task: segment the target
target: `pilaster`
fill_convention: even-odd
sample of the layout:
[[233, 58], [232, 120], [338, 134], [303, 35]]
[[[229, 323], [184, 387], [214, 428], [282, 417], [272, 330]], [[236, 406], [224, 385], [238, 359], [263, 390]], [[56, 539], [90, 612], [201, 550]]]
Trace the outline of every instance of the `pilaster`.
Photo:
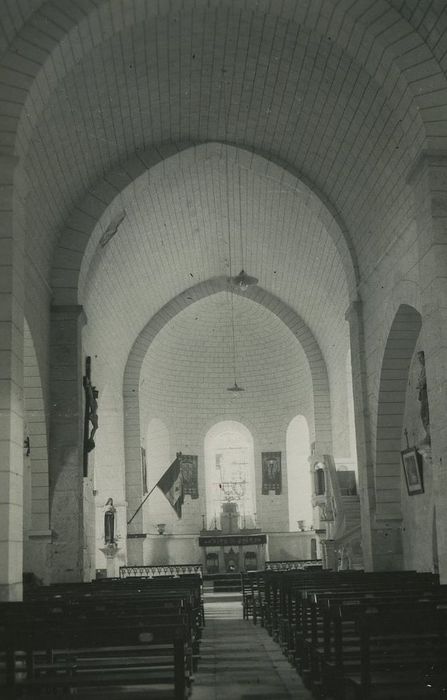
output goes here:
[[53, 535], [52, 562], [52, 582], [83, 581], [84, 555], [84, 501], [83, 478], [83, 372], [81, 346], [81, 332], [86, 320], [81, 306], [54, 306], [51, 310], [50, 353], [50, 434], [49, 457], [50, 491], [50, 518]]
[[447, 350], [447, 154], [425, 153], [418, 162], [409, 179], [414, 194], [418, 240], [419, 268], [423, 323], [422, 327], [430, 414], [431, 450], [435, 499], [439, 572], [443, 583], [447, 582], [447, 422], [446, 418], [447, 406]]
[[375, 507], [374, 468], [371, 445], [370, 420], [367, 396], [367, 375], [365, 355], [363, 314], [362, 302], [358, 300], [351, 303], [346, 312], [345, 317], [349, 324], [354, 409], [358, 466], [359, 492], [364, 566], [366, 570], [372, 570], [374, 566], [374, 557], [372, 535], [373, 524], [372, 520]]
[[18, 160], [13, 157], [1, 156], [0, 161], [0, 600], [20, 600], [22, 596], [23, 546], [23, 390], [24, 266], [24, 251], [23, 232], [17, 221], [14, 210], [14, 178]]

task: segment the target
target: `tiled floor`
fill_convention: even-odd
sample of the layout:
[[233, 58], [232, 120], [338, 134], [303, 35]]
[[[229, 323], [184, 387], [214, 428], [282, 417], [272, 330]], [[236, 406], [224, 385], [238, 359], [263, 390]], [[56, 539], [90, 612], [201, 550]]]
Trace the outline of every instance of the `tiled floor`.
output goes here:
[[201, 643], [199, 669], [195, 677], [191, 700], [283, 700], [291, 698], [295, 700], [311, 700], [312, 696], [303, 686], [299, 676], [282, 654], [277, 644], [272, 640], [264, 629], [242, 619], [241, 602], [207, 602], [205, 606], [206, 626]]

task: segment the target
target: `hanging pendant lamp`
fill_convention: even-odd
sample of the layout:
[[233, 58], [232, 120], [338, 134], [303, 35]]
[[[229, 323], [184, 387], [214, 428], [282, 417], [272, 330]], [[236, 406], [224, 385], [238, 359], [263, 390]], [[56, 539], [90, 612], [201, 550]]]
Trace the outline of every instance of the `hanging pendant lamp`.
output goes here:
[[255, 277], [249, 275], [242, 269], [240, 273], [236, 276], [230, 278], [231, 282], [233, 286], [238, 287], [240, 291], [245, 292], [249, 286], [254, 286], [258, 284], [258, 279]]

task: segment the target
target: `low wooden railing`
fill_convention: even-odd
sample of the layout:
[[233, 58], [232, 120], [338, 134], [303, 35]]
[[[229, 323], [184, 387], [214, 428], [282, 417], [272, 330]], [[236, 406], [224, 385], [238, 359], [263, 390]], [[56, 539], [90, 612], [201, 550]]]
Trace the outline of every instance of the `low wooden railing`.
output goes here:
[[265, 561], [265, 570], [274, 571], [302, 570], [309, 568], [309, 567], [322, 566], [322, 559], [316, 559], [314, 560], [292, 560], [288, 561], [284, 560], [274, 561]]
[[203, 568], [201, 564], [175, 564], [167, 565], [149, 565], [127, 566], [120, 566], [120, 578], [137, 577], [152, 578], [160, 576], [179, 576], [187, 574], [197, 574], [203, 577]]

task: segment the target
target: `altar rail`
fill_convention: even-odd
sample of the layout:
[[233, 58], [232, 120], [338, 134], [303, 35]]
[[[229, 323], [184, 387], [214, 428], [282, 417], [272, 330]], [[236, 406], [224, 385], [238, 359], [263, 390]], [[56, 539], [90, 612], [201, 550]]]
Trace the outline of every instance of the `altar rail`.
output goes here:
[[265, 561], [265, 570], [276, 571], [301, 570], [306, 569], [310, 567], [322, 567], [322, 559], [316, 559], [314, 560], [298, 560], [280, 561], [282, 560], [274, 561]]
[[121, 566], [119, 572], [120, 578], [137, 577], [152, 578], [162, 576], [178, 576], [188, 574], [197, 574], [203, 577], [203, 569], [201, 564], [176, 564], [170, 565], [151, 565], [129, 566]]

